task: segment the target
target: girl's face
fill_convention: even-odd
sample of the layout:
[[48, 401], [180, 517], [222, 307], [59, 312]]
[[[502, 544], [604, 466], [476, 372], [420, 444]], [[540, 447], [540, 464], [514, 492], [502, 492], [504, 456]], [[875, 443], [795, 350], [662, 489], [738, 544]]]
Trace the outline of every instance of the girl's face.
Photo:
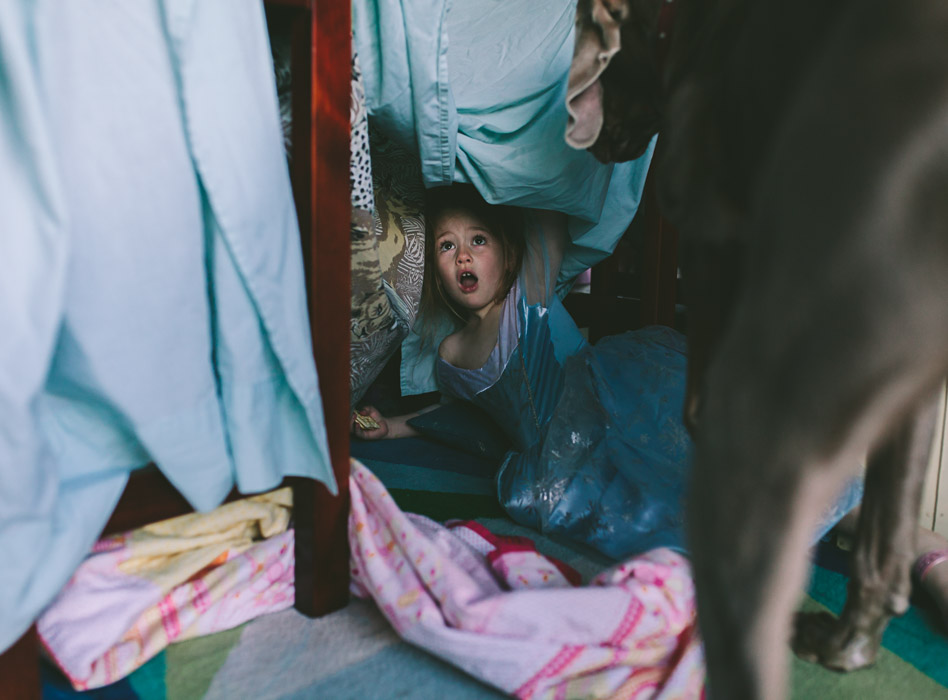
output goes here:
[[500, 294], [505, 272], [505, 252], [499, 239], [492, 234], [479, 218], [463, 211], [448, 211], [434, 222], [434, 255], [437, 273], [444, 289], [455, 304], [476, 314], [485, 313]]

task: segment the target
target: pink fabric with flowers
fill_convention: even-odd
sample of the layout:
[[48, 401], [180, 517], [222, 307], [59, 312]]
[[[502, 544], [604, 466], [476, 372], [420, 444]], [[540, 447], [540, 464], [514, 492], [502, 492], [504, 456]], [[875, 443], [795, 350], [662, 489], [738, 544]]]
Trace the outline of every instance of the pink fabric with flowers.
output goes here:
[[294, 530], [288, 530], [246, 547], [226, 547], [211, 565], [169, 588], [144, 571], [133, 574], [122, 570], [135, 548], [128, 546], [127, 535], [117, 535], [101, 541], [92, 555], [82, 564], [57, 599], [37, 621], [40, 637], [50, 656], [77, 690], [97, 689], [127, 676], [171, 643], [230, 629], [258, 616], [292, 607], [294, 600]]
[[497, 537], [475, 522], [456, 522], [443, 526], [420, 516], [401, 513], [377, 477], [354, 460], [350, 478], [352, 501], [349, 526], [352, 555], [352, 591], [358, 595], [372, 597], [401, 637], [501, 690], [521, 698], [607, 697], [614, 698], [694, 698], [703, 696], [704, 674], [703, 653], [696, 629], [694, 590], [687, 561], [673, 550], [657, 549], [601, 572], [585, 587], [578, 586], [579, 576], [568, 567], [538, 553], [530, 539]]

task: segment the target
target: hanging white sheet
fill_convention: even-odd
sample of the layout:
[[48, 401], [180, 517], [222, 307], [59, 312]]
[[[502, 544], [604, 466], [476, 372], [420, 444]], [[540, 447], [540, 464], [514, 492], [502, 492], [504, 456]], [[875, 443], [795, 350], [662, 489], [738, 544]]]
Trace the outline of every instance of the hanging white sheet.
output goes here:
[[244, 492], [274, 488], [286, 474], [316, 478], [334, 489], [307, 315], [298, 229], [283, 150], [264, 12], [258, 0], [104, 0], [64, 3], [59, 0], [3, 0], [0, 9], [0, 357], [0, 651], [11, 645], [58, 591], [99, 534], [132, 470], [152, 460], [197, 509], [213, 508], [235, 484]]
[[[487, 201], [566, 212], [571, 240], [561, 268], [558, 290], [563, 295], [577, 275], [610, 254], [629, 225], [639, 204], [655, 141], [638, 160], [619, 164], [601, 164], [588, 152], [571, 149], [564, 140], [567, 118], [565, 95], [573, 50], [576, 0], [458, 0], [353, 0], [353, 33], [362, 66], [371, 125], [419, 152], [426, 187], [462, 182], [473, 183]], [[430, 353], [419, 348], [417, 334], [410, 334], [402, 346], [402, 393], [409, 394], [435, 390]]]

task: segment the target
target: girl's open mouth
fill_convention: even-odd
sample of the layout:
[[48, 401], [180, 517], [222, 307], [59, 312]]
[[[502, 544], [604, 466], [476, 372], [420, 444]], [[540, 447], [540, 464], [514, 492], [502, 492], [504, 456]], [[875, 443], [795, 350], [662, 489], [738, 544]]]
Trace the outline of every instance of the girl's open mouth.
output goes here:
[[462, 293], [470, 293], [476, 290], [478, 285], [478, 279], [471, 271], [464, 271], [459, 276], [458, 280]]

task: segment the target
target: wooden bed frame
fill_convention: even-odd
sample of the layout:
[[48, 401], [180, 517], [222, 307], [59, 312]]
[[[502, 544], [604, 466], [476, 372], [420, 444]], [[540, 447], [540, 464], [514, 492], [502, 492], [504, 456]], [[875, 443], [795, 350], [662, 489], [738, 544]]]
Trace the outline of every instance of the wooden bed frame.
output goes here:
[[[319, 616], [342, 607], [348, 602], [349, 414], [350, 235], [349, 147], [351, 55], [350, 42], [350, 3], [345, 0], [265, 0], [267, 13], [288, 23], [291, 31], [292, 73], [292, 131], [291, 176], [301, 232], [311, 328], [333, 470], [340, 492], [334, 498], [322, 484], [303, 478], [286, 479], [293, 489], [295, 541], [295, 608], [307, 616]], [[188, 503], [154, 466], [134, 472], [103, 534], [119, 532], [192, 511]], [[40, 699], [39, 650], [35, 625], [0, 656], [0, 699]], [[241, 497], [233, 491], [228, 500]]]
[[603, 337], [648, 325], [663, 325], [679, 327], [676, 303], [681, 301], [678, 286], [678, 232], [661, 214], [655, 190], [654, 175], [651, 169], [646, 181], [639, 209], [632, 224], [625, 235], [638, 237], [638, 274], [632, 278], [621, 273], [617, 254], [611, 255], [593, 267], [589, 289], [570, 293], [564, 300], [564, 305], [581, 328], [588, 328], [588, 338], [592, 343]]

